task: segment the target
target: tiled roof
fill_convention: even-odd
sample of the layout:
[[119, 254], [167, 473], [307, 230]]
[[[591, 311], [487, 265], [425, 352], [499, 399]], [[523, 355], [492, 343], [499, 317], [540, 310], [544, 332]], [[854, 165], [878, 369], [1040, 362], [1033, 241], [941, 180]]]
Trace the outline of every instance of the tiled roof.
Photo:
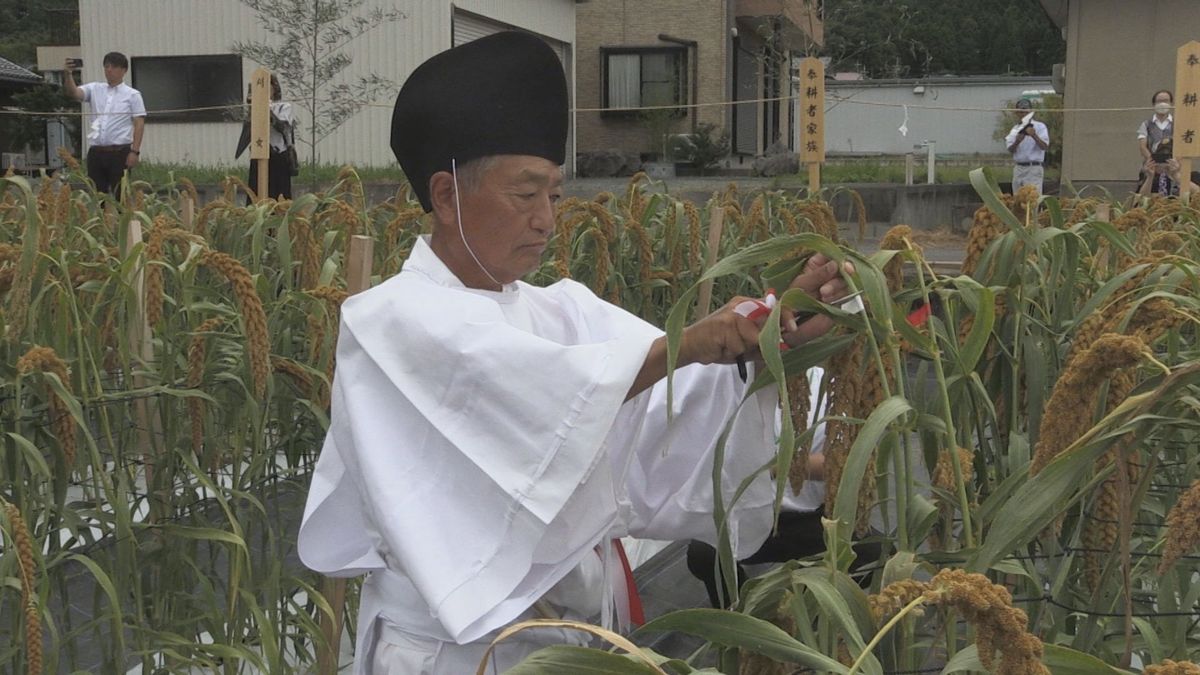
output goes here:
[[44, 78], [3, 58], [0, 58], [0, 81], [6, 82], [29, 83], [42, 83]]

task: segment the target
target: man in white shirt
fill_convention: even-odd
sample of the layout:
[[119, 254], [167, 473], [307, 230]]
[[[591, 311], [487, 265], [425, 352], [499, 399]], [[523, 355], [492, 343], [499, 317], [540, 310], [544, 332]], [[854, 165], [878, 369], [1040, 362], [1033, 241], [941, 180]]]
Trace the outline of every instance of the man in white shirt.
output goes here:
[[128, 59], [120, 52], [110, 52], [103, 57], [105, 82], [92, 82], [77, 86], [72, 71], [79, 66], [69, 59], [64, 66], [64, 91], [68, 96], [90, 105], [90, 123], [88, 127], [86, 169], [98, 192], [107, 192], [115, 195], [120, 186], [121, 179], [139, 163], [146, 111], [140, 91], [122, 83], [128, 68]]
[[1010, 131], [1005, 138], [1005, 146], [1013, 156], [1014, 164], [1012, 184], [1013, 195], [1024, 185], [1034, 185], [1040, 195], [1043, 187], [1045, 154], [1050, 142], [1048, 130], [1045, 124], [1033, 118], [1032, 104], [1029, 99], [1023, 98], [1016, 102], [1016, 108], [1023, 117]]
[[[432, 234], [419, 239], [398, 275], [348, 300], [343, 307], [329, 430], [313, 478], [297, 544], [303, 563], [324, 574], [345, 577], [363, 574], [354, 671], [357, 675], [457, 675], [473, 672], [498, 631], [516, 621], [541, 616], [584, 620], [598, 614], [602, 623], [622, 630], [637, 619], [621, 537], [714, 539], [712, 468], [715, 446], [730, 419], [721, 489], [727, 504], [743, 479], [760, 472], [730, 514], [729, 533], [739, 556], [755, 551], [770, 531], [774, 490], [765, 468], [773, 456], [778, 398], [771, 386], [751, 394], [733, 364], [756, 359], [760, 324], [737, 311], [740, 297], [682, 331], [673, 383], [673, 413], [667, 412], [667, 343], [662, 331], [567, 279], [542, 289], [519, 280], [537, 267], [554, 230], [568, 122], [568, 96], [562, 64], [547, 43], [530, 34], [504, 31], [435, 55], [411, 74], [397, 97], [392, 120], [391, 145], [423, 208], [432, 214]], [[495, 654], [495, 668], [503, 672], [546, 643], [581, 643], [579, 632], [540, 628], [502, 642]], [[838, 265], [817, 254], [791, 285], [827, 302], [845, 297]], [[830, 330], [833, 322], [823, 314], [799, 323], [786, 311], [781, 336], [794, 349]]]

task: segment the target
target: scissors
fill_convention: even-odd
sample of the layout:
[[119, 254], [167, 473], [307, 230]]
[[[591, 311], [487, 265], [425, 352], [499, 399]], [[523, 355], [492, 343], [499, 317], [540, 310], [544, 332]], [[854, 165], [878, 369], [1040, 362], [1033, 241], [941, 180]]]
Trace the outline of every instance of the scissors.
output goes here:
[[[734, 311], [751, 320], [755, 320], [773, 309], [777, 301], [773, 289], [769, 289], [763, 300], [750, 300], [744, 301], [735, 307]], [[859, 290], [836, 301], [838, 307], [852, 313], [859, 313], [865, 309], [860, 297], [864, 290]], [[745, 383], [748, 378], [748, 372], [744, 356], [739, 354], [736, 358], [736, 363], [740, 379]], [[817, 312], [804, 311], [795, 313], [794, 317], [796, 324], [800, 324], [817, 315]]]

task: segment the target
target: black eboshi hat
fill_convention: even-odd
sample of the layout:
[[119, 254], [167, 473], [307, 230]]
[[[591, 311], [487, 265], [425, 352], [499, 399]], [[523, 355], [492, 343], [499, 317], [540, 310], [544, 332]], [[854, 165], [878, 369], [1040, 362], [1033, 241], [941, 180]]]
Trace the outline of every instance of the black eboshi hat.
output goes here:
[[435, 55], [417, 67], [402, 86], [395, 103], [391, 126], [390, 145], [426, 213], [432, 210], [428, 181], [436, 171], [450, 171], [452, 157], [459, 166], [470, 160], [498, 154], [532, 155], [563, 165], [568, 123], [568, 97], [563, 65], [549, 45], [532, 34], [510, 31], [485, 37]]

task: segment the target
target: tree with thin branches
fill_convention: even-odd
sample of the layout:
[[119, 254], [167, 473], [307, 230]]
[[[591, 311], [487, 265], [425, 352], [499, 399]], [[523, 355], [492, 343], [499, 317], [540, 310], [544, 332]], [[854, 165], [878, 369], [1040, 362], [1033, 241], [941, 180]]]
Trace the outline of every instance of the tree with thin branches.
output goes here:
[[364, 0], [240, 0], [255, 12], [261, 25], [281, 39], [277, 42], [251, 41], [233, 43], [232, 51], [261, 64], [278, 75], [294, 95], [287, 97], [294, 100], [308, 113], [309, 126], [298, 138], [309, 147], [309, 163], [316, 166], [318, 144], [382, 93], [395, 90], [396, 82], [375, 73], [352, 75], [344, 72], [353, 62], [345, 50], [348, 45], [377, 27], [407, 18], [404, 13], [395, 9], [372, 8], [363, 10]]

